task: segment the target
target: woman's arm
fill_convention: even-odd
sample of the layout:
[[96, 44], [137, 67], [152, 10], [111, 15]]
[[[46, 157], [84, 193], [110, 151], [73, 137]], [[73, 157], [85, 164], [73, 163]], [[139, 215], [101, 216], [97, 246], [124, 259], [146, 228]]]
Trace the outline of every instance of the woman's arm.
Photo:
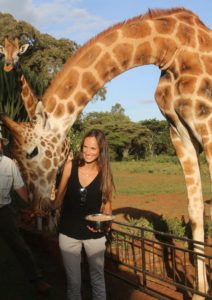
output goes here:
[[102, 213], [110, 215], [112, 215], [112, 208], [111, 201], [107, 201], [107, 202], [103, 204], [102, 209]]
[[53, 200], [51, 205], [53, 209], [55, 209], [59, 208], [62, 204], [63, 199], [66, 192], [67, 188], [68, 181], [71, 173], [72, 164], [72, 160], [70, 160], [68, 159], [65, 164], [63, 170], [61, 179], [59, 185], [56, 197], [54, 201]]

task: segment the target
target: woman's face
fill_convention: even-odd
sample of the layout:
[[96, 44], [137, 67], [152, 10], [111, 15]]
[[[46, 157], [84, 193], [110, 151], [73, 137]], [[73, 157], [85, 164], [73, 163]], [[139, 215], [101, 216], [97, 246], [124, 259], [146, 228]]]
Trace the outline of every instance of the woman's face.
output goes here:
[[86, 163], [90, 163], [94, 162], [98, 159], [100, 151], [97, 141], [95, 137], [86, 137], [84, 141], [82, 150], [83, 158]]

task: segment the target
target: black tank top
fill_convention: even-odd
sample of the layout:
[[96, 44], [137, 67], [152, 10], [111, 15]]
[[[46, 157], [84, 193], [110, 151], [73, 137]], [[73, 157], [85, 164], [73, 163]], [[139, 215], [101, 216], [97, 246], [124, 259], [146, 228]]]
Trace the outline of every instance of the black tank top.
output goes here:
[[[64, 197], [61, 213], [61, 216], [59, 228], [59, 232], [73, 238], [81, 240], [90, 239], [95, 239], [104, 236], [104, 233], [95, 233], [89, 230], [86, 223], [85, 216], [89, 214], [99, 213], [101, 208], [102, 200], [102, 195], [100, 191], [100, 175], [98, 174], [90, 184], [86, 188], [86, 192], [79, 191], [83, 188], [82, 187], [79, 182], [77, 161], [74, 160], [72, 163], [72, 168], [70, 177], [68, 183], [67, 190]], [[86, 201], [82, 207], [81, 199]]]

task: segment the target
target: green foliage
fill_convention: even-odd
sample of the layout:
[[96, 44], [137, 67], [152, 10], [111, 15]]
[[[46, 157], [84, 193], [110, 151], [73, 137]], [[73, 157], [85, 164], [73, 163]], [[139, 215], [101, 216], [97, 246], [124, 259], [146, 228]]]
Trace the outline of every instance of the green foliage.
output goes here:
[[170, 139], [169, 132], [169, 127], [167, 121], [159, 121], [155, 119], [150, 119], [148, 120], [140, 121], [140, 124], [147, 127], [150, 131], [151, 134], [149, 136], [147, 148], [148, 150], [148, 155], [152, 156], [157, 155], [163, 154], [174, 155], [175, 152]]
[[130, 120], [129, 117], [124, 114], [124, 111], [120, 104], [117, 103], [116, 105], [112, 107], [111, 112], [102, 112], [98, 113], [96, 112], [90, 113], [82, 117], [83, 127], [87, 130], [94, 128], [104, 130], [105, 133], [109, 142], [111, 154], [111, 158], [117, 160], [124, 160], [137, 159], [145, 157], [145, 144], [148, 139], [148, 135], [149, 131], [143, 126], [137, 123]]
[[94, 128], [100, 129], [104, 131], [109, 142], [110, 148], [111, 160], [126, 161], [138, 160], [154, 156], [157, 157], [159, 156], [164, 158], [165, 154], [169, 161], [168, 156], [172, 155], [172, 159], [176, 161], [173, 148], [170, 142], [168, 126], [166, 121], [150, 120], [139, 122], [132, 122], [129, 117], [125, 115], [123, 107], [118, 102], [112, 107], [110, 112], [94, 112], [83, 115], [81, 117], [77, 122], [77, 127], [75, 131], [79, 130], [81, 133]]
[[8, 113], [7, 114], [8, 116], [12, 118], [16, 121], [21, 121], [26, 120], [27, 116], [27, 115], [24, 108], [19, 90], [19, 86], [18, 84], [17, 77], [14, 71], [12, 71], [9, 73], [5, 73], [3, 70], [3, 65], [1, 62], [0, 67], [0, 112]]
[[[138, 219], [131, 217], [128, 214], [127, 216], [127, 220], [130, 226], [133, 226], [138, 227], [140, 228], [126, 227], [126, 232], [130, 233], [130, 234], [135, 236], [137, 237], [141, 237], [141, 231], [140, 227], [141, 228], [153, 230], [153, 224], [147, 220], [148, 219], [142, 217]], [[144, 236], [149, 238], [153, 236], [152, 232], [146, 231], [144, 231]]]
[[166, 219], [168, 230], [168, 232], [179, 237], [185, 237], [186, 230], [185, 225], [182, 224], [182, 221], [177, 218], [169, 218], [167, 219]]
[[206, 222], [205, 223], [205, 233], [206, 239], [208, 237], [212, 237], [212, 221], [208, 221]]
[[[24, 56], [20, 58], [21, 62], [22, 68], [30, 72], [30, 78], [29, 82], [31, 82], [36, 95], [41, 96], [49, 85], [52, 80], [67, 60], [67, 59], [73, 55], [80, 46], [76, 43], [68, 39], [60, 38], [62, 39], [57, 39], [47, 34], [42, 34], [29, 23], [22, 21], [17, 21], [12, 15], [8, 14], [0, 13], [0, 25], [1, 29], [0, 36], [0, 44], [4, 45], [4, 40], [6, 36], [13, 41], [17, 36], [20, 46], [27, 43], [30, 45]], [[94, 100], [100, 99], [101, 100], [105, 100], [106, 90], [107, 89], [103, 88], [95, 95]], [[34, 85], [34, 80], [36, 81]]]
[[58, 40], [47, 34], [42, 34], [35, 28], [27, 22], [19, 21], [15, 20], [12, 15], [0, 13], [0, 24], [1, 28], [0, 37], [0, 43], [4, 45], [4, 39], [7, 35], [7, 37], [12, 40], [17, 37], [19, 40], [20, 45], [27, 43], [30, 45], [28, 50], [22, 59], [22, 66], [27, 68], [36, 74], [44, 86], [47, 87], [52, 79], [55, 75], [61, 68], [69, 56], [73, 54], [79, 46], [75, 43], [67, 39], [60, 39]]
[[70, 145], [74, 155], [77, 155], [75, 154], [79, 152], [77, 151], [79, 151], [82, 138], [82, 133], [78, 132], [79, 131], [74, 131], [74, 129], [71, 129], [69, 132], [68, 137], [67, 137], [69, 141]]

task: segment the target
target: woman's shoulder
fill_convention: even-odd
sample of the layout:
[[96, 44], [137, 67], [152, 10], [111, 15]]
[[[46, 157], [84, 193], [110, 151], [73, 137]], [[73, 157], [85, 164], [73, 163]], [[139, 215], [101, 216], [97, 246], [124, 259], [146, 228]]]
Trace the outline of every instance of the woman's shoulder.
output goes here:
[[64, 165], [64, 169], [63, 167], [64, 172], [68, 175], [70, 175], [72, 168], [73, 163], [73, 159], [68, 158]]

